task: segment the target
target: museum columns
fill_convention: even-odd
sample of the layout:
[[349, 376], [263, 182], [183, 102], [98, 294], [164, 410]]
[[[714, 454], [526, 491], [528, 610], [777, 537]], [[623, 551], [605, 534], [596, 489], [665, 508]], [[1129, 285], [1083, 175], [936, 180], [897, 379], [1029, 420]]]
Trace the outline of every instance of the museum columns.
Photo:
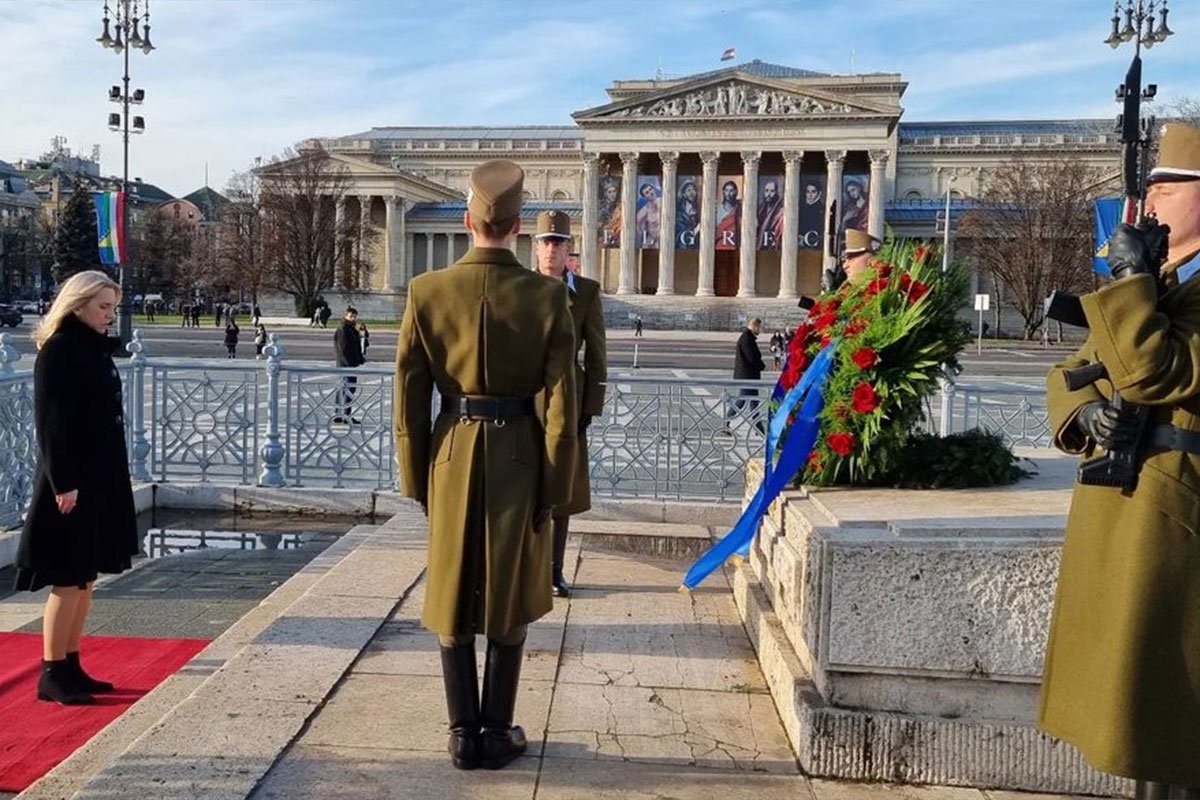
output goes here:
[[739, 287], [737, 293], [737, 297], [756, 297], [756, 273], [758, 244], [757, 239], [757, 221], [758, 177], [761, 152], [755, 151], [744, 151], [740, 153], [743, 164], [743, 196], [739, 254]]
[[434, 242], [435, 234], [431, 233], [425, 234], [426, 250], [425, 271], [430, 272], [434, 271]]
[[385, 278], [383, 287], [384, 291], [394, 291], [406, 284], [410, 276], [408, 270], [409, 259], [405, 258], [406, 254], [405, 211], [406, 203], [403, 198], [394, 195], [385, 198]]
[[889, 150], [869, 150], [870, 164], [870, 177], [868, 231], [870, 235], [880, 240], [884, 238], [884, 219], [886, 168], [889, 156]]
[[781, 262], [778, 298], [797, 298], [797, 281], [799, 230], [799, 197], [800, 169], [803, 151], [786, 151], [782, 153], [785, 166], [783, 242], [781, 244]]
[[346, 214], [346, 196], [336, 197], [335, 206], [334, 255], [333, 288], [341, 288], [343, 284], [342, 278], [345, 267], [344, 260], [345, 248], [344, 233]]
[[588, 152], [583, 154], [585, 187], [583, 199], [583, 238], [581, 252], [581, 269], [583, 276], [603, 283], [603, 277], [599, 271], [598, 223], [598, 211], [599, 177], [598, 172], [600, 153]]
[[676, 204], [678, 152], [663, 152], [659, 154], [662, 164], [662, 196], [658, 283], [656, 294], [661, 295], [673, 295], [675, 291], [675, 250]]
[[[827, 165], [826, 201], [825, 210], [826, 227], [828, 227], [831, 212], [842, 196], [842, 187], [843, 165], [848, 151], [842, 150], [827, 150], [825, 153]], [[832, 246], [837, 229], [840, 225], [840, 217], [844, 213], [839, 204], [837, 217], [834, 221], [835, 228], [833, 232], [826, 229], [824, 239], [824, 269], [829, 272], [837, 268], [836, 247], [840, 250], [840, 244]]]
[[622, 162], [623, 172], [621, 192], [620, 270], [617, 291], [618, 295], [636, 294], [640, 290], [638, 278], [638, 254], [636, 235], [636, 215], [638, 152], [621, 152], [620, 157]]
[[706, 151], [699, 154], [703, 164], [701, 221], [699, 261], [699, 281], [695, 296], [700, 297], [711, 297], [715, 295], [714, 287], [715, 277], [715, 219], [719, 152]]

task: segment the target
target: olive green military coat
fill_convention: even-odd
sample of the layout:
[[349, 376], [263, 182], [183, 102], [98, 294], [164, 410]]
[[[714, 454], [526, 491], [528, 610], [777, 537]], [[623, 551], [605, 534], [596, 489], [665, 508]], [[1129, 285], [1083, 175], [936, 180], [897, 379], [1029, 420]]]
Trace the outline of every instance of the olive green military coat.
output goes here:
[[[601, 299], [601, 288], [599, 282], [574, 275], [574, 291], [569, 292], [569, 300], [574, 326], [576, 349], [575, 361], [577, 396], [580, 416], [598, 417], [604, 410], [605, 384], [607, 379], [606, 338]], [[581, 513], [591, 508], [591, 496], [587, 436], [586, 432], [579, 436], [578, 449], [571, 501], [566, 506], [555, 510], [556, 517]], [[578, 352], [583, 349], [583, 363], [579, 363]]]
[[[547, 525], [535, 532], [531, 524], [537, 508], [565, 505], [571, 497], [577, 422], [573, 333], [566, 286], [525, 269], [508, 249], [474, 248], [449, 269], [419, 275], [411, 283], [399, 335], [395, 387], [396, 448], [403, 493], [428, 505], [429, 543], [426, 597], [421, 620], [426, 628], [445, 636], [479, 633], [496, 638], [551, 611], [551, 536]], [[511, 419], [502, 424], [441, 414], [430, 424], [433, 389], [449, 394], [547, 398], [543, 423], [536, 415]]]
[[[1076, 485], [1072, 498], [1045, 665], [1038, 725], [1043, 731], [1075, 744], [1091, 764], [1102, 771], [1126, 777], [1200, 786], [1200, 456], [1153, 447], [1145, 457], [1135, 491]], [[1073, 423], [1081, 405], [1118, 390], [1126, 401], [1152, 406], [1152, 423], [1169, 423], [1188, 430], [1200, 430], [1200, 279], [1178, 285], [1172, 264], [1165, 269], [1171, 287], [1158, 300], [1152, 276], [1128, 277], [1082, 298], [1091, 333], [1082, 350], [1048, 374], [1048, 406], [1057, 446], [1068, 453], [1091, 453], [1093, 446]], [[1112, 379], [1074, 392], [1066, 391], [1062, 370], [1098, 360], [1105, 364]]]

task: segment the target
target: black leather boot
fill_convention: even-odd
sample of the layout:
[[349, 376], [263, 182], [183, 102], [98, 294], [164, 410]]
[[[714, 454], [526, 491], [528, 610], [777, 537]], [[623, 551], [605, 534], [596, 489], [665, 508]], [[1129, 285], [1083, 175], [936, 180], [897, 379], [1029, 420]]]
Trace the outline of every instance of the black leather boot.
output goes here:
[[566, 598], [570, 596], [570, 585], [566, 582], [563, 571], [569, 523], [569, 516], [553, 518], [553, 529], [552, 592], [555, 597]]
[[64, 705], [81, 705], [92, 704], [96, 701], [93, 696], [82, 689], [77, 683], [66, 659], [58, 661], [43, 661], [37, 689], [37, 699], [54, 702]]
[[1166, 783], [1138, 780], [1135, 784], [1135, 800], [1168, 800], [1170, 793], [1170, 785]]
[[522, 727], [512, 724], [523, 656], [523, 641], [515, 645], [502, 645], [489, 640], [483, 684], [481, 718], [482, 724], [481, 765], [488, 769], [500, 769], [525, 752], [528, 744]]
[[480, 705], [474, 642], [468, 644], [440, 647], [445, 690], [450, 726], [448, 750], [455, 768], [472, 771], [480, 765]]
[[114, 687], [112, 683], [95, 679], [88, 675], [82, 668], [79, 652], [67, 652], [66, 661], [78, 686], [85, 691], [91, 693], [104, 693], [113, 691]]

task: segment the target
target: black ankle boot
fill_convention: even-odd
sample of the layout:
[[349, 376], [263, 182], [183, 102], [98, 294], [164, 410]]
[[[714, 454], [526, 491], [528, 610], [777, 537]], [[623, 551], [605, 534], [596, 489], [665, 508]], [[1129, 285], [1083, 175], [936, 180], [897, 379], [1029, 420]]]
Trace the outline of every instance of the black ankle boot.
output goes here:
[[39, 700], [56, 702], [65, 705], [83, 705], [95, 703], [95, 699], [78, 685], [66, 659], [58, 661], [43, 661], [37, 689], [37, 696]]
[[553, 529], [552, 592], [555, 597], [565, 598], [570, 597], [570, 585], [566, 582], [563, 571], [565, 556], [565, 551], [568, 533], [569, 517], [553, 518]]
[[489, 640], [483, 684], [481, 716], [482, 729], [481, 750], [481, 765], [488, 769], [500, 769], [525, 752], [528, 744], [522, 727], [512, 724], [514, 713], [523, 653], [523, 641], [515, 645], [500, 645]]
[[82, 668], [79, 652], [67, 652], [66, 657], [66, 662], [79, 688], [90, 693], [104, 693], [113, 691], [115, 687], [112, 683], [95, 679], [88, 675]]
[[445, 690], [450, 726], [448, 750], [455, 768], [471, 771], [480, 765], [480, 705], [474, 643], [440, 647]]

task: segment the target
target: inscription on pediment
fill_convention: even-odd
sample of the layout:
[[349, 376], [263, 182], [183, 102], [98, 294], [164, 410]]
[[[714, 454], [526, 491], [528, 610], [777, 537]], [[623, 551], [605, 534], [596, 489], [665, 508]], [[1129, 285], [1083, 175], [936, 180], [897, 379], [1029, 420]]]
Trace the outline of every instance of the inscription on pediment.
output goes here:
[[847, 104], [820, 100], [809, 96], [778, 90], [744, 85], [736, 82], [703, 89], [680, 95], [660, 99], [650, 103], [613, 112], [614, 117], [720, 118], [727, 117], [797, 117], [853, 113], [857, 109]]

